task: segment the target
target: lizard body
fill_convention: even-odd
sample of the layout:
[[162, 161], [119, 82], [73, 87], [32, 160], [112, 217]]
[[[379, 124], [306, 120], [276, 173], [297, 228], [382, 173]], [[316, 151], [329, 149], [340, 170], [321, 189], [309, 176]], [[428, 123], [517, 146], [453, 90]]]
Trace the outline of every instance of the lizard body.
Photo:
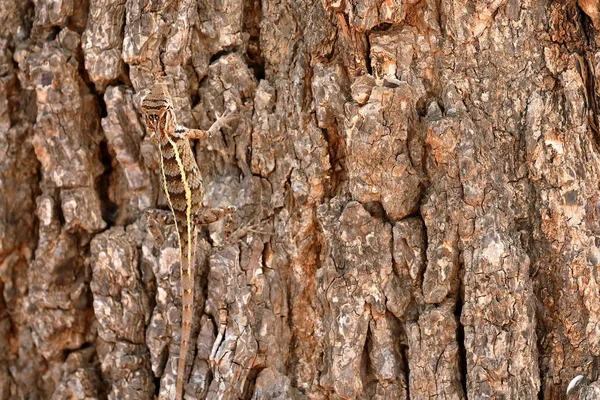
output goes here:
[[191, 139], [204, 139], [209, 137], [214, 130], [221, 127], [222, 120], [218, 119], [208, 131], [192, 129], [177, 125], [173, 103], [165, 84], [158, 82], [152, 89], [150, 93], [144, 100], [141, 108], [146, 120], [146, 125], [151, 139], [157, 146], [160, 155], [161, 181], [175, 224], [180, 254], [182, 305], [181, 342], [176, 381], [176, 400], [183, 399], [184, 383], [187, 379], [186, 368], [187, 356], [190, 350], [194, 305], [195, 255], [197, 236], [197, 229], [199, 225], [212, 223], [235, 212], [235, 207], [206, 209], [203, 205], [203, 184], [202, 177], [189, 141]]

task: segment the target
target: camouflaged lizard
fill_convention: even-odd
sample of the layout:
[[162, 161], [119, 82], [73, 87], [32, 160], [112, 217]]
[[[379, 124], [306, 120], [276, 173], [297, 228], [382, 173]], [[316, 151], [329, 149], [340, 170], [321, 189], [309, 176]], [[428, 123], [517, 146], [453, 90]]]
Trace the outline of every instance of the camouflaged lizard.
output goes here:
[[236, 211], [235, 207], [215, 208], [210, 209], [203, 206], [203, 184], [202, 177], [190, 144], [190, 139], [206, 139], [225, 125], [229, 117], [219, 117], [208, 131], [192, 129], [177, 125], [173, 103], [166, 86], [163, 82], [157, 82], [143, 101], [141, 109], [145, 118], [148, 133], [151, 139], [157, 146], [160, 156], [160, 165], [161, 181], [175, 224], [180, 254], [182, 309], [181, 342], [176, 381], [176, 400], [182, 399], [184, 391], [184, 384], [187, 380], [186, 368], [191, 339], [194, 304], [195, 253], [197, 238], [197, 228], [201, 225], [209, 224], [228, 216], [225, 236], [230, 233], [232, 214]]

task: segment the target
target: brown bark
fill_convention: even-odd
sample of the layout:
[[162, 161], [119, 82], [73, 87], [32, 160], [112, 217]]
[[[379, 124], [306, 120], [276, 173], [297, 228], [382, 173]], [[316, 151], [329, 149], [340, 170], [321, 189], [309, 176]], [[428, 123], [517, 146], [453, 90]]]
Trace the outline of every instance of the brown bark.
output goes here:
[[[217, 138], [195, 146], [205, 183], [207, 207], [237, 206], [236, 228], [259, 224], [249, 235], [221, 249], [222, 223], [204, 228], [198, 245], [194, 363], [186, 389], [188, 398], [227, 399], [567, 399], [566, 387], [577, 374], [586, 377], [569, 398], [596, 399], [600, 341], [600, 197], [600, 135], [597, 104], [600, 57], [599, 8], [596, 1], [472, 0], [322, 0], [140, 1], [0, 0], [0, 399], [169, 399], [173, 396], [180, 339], [179, 259], [174, 228], [145, 211], [166, 206], [158, 175], [158, 155], [145, 133], [138, 106], [158, 73], [165, 72], [181, 124], [206, 130], [219, 114], [233, 110], [239, 118]], [[166, 240], [159, 244], [148, 231], [156, 225]]]

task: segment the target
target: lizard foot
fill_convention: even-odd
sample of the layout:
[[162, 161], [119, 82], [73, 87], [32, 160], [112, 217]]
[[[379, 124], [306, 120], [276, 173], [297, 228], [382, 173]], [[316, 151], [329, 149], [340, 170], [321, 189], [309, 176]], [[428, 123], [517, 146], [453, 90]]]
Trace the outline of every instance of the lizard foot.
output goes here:
[[217, 131], [223, 128], [227, 128], [231, 129], [230, 123], [239, 117], [236, 112], [226, 111], [222, 114], [218, 114], [220, 113], [215, 112], [216, 120], [209, 129], [209, 133], [213, 134]]

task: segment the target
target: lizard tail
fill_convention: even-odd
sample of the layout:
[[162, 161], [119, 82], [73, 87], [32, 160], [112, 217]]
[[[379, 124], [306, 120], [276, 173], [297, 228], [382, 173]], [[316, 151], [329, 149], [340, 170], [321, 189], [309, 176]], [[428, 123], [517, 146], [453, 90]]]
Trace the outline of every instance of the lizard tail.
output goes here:
[[182, 277], [181, 281], [182, 299], [182, 310], [181, 337], [180, 356], [178, 362], [176, 385], [176, 400], [182, 400], [184, 392], [184, 384], [188, 379], [186, 372], [187, 361], [191, 343], [192, 326], [193, 318], [194, 291], [195, 269], [195, 253], [196, 235], [194, 235], [191, 241], [183, 241], [181, 260], [181, 271]]

